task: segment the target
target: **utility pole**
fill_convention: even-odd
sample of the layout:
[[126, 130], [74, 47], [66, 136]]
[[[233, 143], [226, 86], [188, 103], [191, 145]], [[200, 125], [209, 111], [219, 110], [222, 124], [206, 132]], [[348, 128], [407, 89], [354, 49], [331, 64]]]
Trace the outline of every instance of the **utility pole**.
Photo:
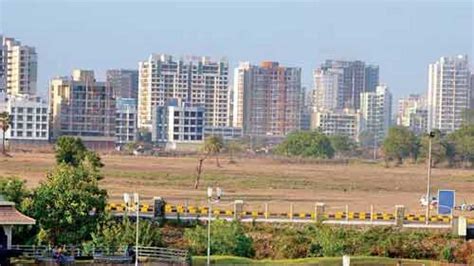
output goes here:
[[211, 251], [210, 253], [211, 245], [211, 227], [212, 209], [212, 205], [213, 203], [217, 203], [219, 202], [222, 195], [222, 191], [218, 186], [216, 189], [216, 198], [213, 198], [213, 188], [208, 186], [207, 190], [208, 208], [208, 226], [207, 253], [207, 265], [210, 266], [210, 257]]
[[136, 212], [136, 247], [135, 262], [135, 266], [138, 266], [139, 248], [139, 213], [140, 209], [139, 204], [139, 197], [138, 193], [134, 193], [134, 197]]
[[432, 153], [432, 137], [433, 139], [435, 135], [434, 132], [430, 132], [429, 135], [429, 143], [428, 160], [428, 164], [427, 183], [426, 202], [426, 210], [425, 215], [426, 219], [425, 220], [426, 224], [429, 224], [430, 210], [431, 201], [430, 192], [431, 173]]

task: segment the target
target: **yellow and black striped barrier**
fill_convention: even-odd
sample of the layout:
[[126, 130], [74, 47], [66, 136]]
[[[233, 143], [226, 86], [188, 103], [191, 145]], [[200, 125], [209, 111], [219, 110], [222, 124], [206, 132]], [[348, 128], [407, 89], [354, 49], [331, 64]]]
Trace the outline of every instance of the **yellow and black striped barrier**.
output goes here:
[[[375, 213], [365, 212], [347, 212], [340, 211], [333, 213], [325, 213], [321, 216], [326, 220], [375, 221], [395, 221], [395, 214], [391, 213], [385, 213], [379, 212]], [[239, 217], [256, 218], [273, 218], [296, 219], [307, 219], [305, 220], [315, 219], [315, 213], [305, 213], [307, 212], [296, 213], [280, 212], [282, 213], [255, 211], [242, 211]], [[185, 215], [183, 214], [200, 216], [207, 215], [209, 210], [207, 206], [190, 206], [166, 204], [164, 209], [166, 214]], [[107, 205], [107, 210], [114, 212], [126, 212], [127, 206], [122, 203], [111, 203]], [[426, 215], [408, 214], [404, 216], [404, 220], [410, 222], [426, 222]], [[227, 210], [216, 208], [211, 211], [214, 216], [231, 217], [235, 215], [233, 210]], [[430, 218], [430, 222], [444, 223], [451, 223], [451, 217], [444, 215], [432, 215]], [[153, 213], [153, 205], [145, 204], [140, 204], [140, 212], [145, 213]], [[467, 220], [468, 224], [474, 224], [474, 218], [468, 218]]]

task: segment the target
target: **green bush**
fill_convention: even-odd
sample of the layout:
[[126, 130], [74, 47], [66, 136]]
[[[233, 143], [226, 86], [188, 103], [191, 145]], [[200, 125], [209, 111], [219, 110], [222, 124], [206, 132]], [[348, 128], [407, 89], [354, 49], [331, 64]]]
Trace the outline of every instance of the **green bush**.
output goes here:
[[295, 132], [288, 134], [284, 141], [277, 146], [275, 153], [280, 155], [293, 156], [312, 157], [316, 158], [329, 159], [333, 157], [335, 152], [333, 147], [328, 137], [322, 133], [318, 131], [301, 131], [299, 132]]
[[[91, 244], [97, 249], [101, 249], [108, 253], [113, 253], [126, 246], [134, 246], [136, 243], [136, 224], [126, 218], [121, 222], [110, 221], [99, 227], [98, 232], [92, 234], [92, 241], [89, 243], [85, 243], [86, 248]], [[161, 232], [158, 224], [144, 220], [139, 221], [139, 246], [163, 246]]]
[[[254, 255], [253, 242], [251, 238], [246, 234], [245, 234], [243, 226], [237, 222], [227, 222], [223, 220], [217, 220], [211, 223], [211, 253], [214, 255], [231, 255], [245, 257], [251, 257]], [[201, 255], [206, 254], [207, 248], [207, 226], [197, 226], [194, 228], [189, 228], [185, 230], [185, 239], [187, 240], [192, 253], [196, 255]]]

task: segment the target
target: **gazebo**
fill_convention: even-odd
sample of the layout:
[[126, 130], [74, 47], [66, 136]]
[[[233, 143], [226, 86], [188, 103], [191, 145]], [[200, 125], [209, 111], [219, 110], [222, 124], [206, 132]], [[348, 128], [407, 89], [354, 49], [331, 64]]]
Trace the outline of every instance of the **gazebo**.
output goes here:
[[15, 225], [31, 225], [35, 224], [35, 219], [29, 217], [25, 215], [18, 211], [15, 207], [15, 203], [11, 202], [5, 200], [1, 194], [0, 196], [0, 250], [7, 250], [11, 249], [12, 237], [12, 227]]

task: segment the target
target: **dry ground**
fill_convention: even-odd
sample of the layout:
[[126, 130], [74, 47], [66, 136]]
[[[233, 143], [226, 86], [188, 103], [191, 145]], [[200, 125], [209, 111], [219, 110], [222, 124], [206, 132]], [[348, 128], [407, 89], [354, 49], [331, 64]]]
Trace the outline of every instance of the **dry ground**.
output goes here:
[[[121, 201], [121, 193], [137, 191], [149, 199], [155, 196], [161, 196], [174, 203], [183, 202], [187, 199], [190, 204], [204, 203], [205, 195], [205, 188], [209, 185], [221, 186], [224, 190], [227, 204], [235, 199], [242, 199], [254, 208], [263, 209], [263, 202], [270, 202], [271, 210], [280, 211], [289, 210], [289, 202], [294, 202], [295, 211], [312, 211], [315, 202], [325, 202], [331, 210], [343, 210], [348, 203], [350, 210], [368, 211], [372, 203], [377, 210], [391, 211], [397, 203], [408, 207], [410, 212], [421, 212], [418, 199], [426, 190], [426, 167], [422, 165], [410, 165], [394, 168], [386, 168], [382, 165], [366, 164], [360, 163], [345, 165], [326, 165], [306, 163], [289, 163], [266, 158], [246, 159], [238, 159], [236, 164], [229, 164], [227, 158], [222, 159], [222, 167], [218, 168], [213, 160], [206, 160], [204, 167], [204, 175], [199, 190], [193, 190], [194, 175], [198, 159], [192, 157], [176, 158], [141, 157], [110, 155], [104, 155], [102, 160], [105, 164], [103, 185], [108, 191], [112, 201]], [[37, 153], [15, 153], [12, 158], [0, 157], [0, 176], [16, 176], [26, 179], [29, 186], [35, 186], [45, 178], [45, 173], [54, 166], [54, 155]], [[458, 203], [464, 201], [474, 204], [474, 171], [459, 169], [432, 169], [432, 189], [436, 191], [440, 188], [456, 190]]]

